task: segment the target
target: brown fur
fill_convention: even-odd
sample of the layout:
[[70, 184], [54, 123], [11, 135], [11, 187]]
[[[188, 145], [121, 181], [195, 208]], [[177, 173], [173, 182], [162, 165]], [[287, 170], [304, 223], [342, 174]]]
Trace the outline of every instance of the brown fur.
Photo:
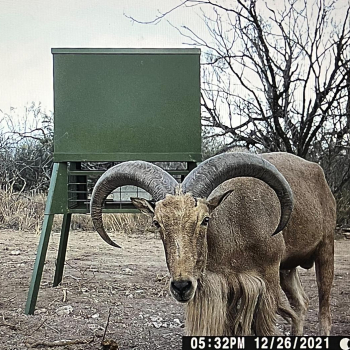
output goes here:
[[[329, 306], [330, 291], [333, 279], [334, 249], [334, 232], [336, 220], [336, 207], [334, 198], [326, 182], [322, 169], [318, 165], [289, 154], [281, 153], [272, 153], [261, 155], [273, 164], [284, 176], [292, 188], [295, 202], [293, 212], [287, 226], [283, 231], [283, 242], [279, 242], [275, 247], [266, 242], [271, 249], [271, 253], [278, 250], [282, 253], [280, 264], [281, 271], [290, 271], [299, 266], [310, 268], [316, 261], [316, 271], [320, 300], [319, 318], [320, 322], [320, 335], [330, 335], [331, 321]], [[247, 246], [241, 247], [241, 251], [250, 251], [244, 264], [236, 263], [233, 269], [247, 269], [247, 260], [257, 269], [267, 267], [271, 262], [268, 251], [258, 248], [254, 243], [259, 235], [259, 227], [271, 230], [275, 224], [267, 221], [273, 217], [278, 218], [280, 211], [276, 196], [270, 188], [259, 180], [247, 178], [237, 178], [225, 182], [215, 190], [209, 198], [217, 197], [229, 190], [233, 190], [232, 194], [219, 206], [213, 214], [213, 220], [208, 233], [208, 238], [216, 249], [222, 249], [223, 244], [228, 241], [235, 231], [234, 227], [244, 232], [238, 244], [242, 245], [242, 241], [246, 242], [247, 238], [242, 237], [254, 231], [254, 237]], [[292, 320], [292, 332], [296, 335], [303, 335], [303, 325], [308, 304], [308, 300], [302, 288], [297, 273], [282, 273], [282, 286], [298, 316]], [[226, 257], [230, 254], [237, 254], [237, 244], [233, 244], [223, 255]], [[221, 264], [222, 260], [217, 262], [208, 264]], [[269, 237], [270, 242], [274, 237]]]
[[279, 332], [276, 328], [276, 312], [281, 314], [285, 317], [294, 319], [296, 316], [283, 299], [281, 295], [274, 295], [273, 291], [266, 284], [263, 279], [254, 276], [250, 274], [244, 274], [232, 275], [229, 279], [219, 274], [206, 272], [202, 277], [194, 298], [187, 304], [186, 311], [186, 331], [188, 335], [196, 335], [201, 336], [218, 335], [273, 335]]
[[230, 333], [229, 328], [230, 326], [227, 321], [227, 311], [229, 293], [230, 289], [226, 279], [218, 274], [206, 273], [208, 274], [203, 275], [194, 297], [187, 305], [186, 310], [186, 333], [189, 335], [193, 335], [204, 336], [216, 334], [229, 335]]
[[[172, 279], [171, 290], [175, 298], [182, 302], [187, 302], [186, 321], [187, 333], [191, 335], [272, 335], [278, 333], [275, 327], [277, 313], [292, 320], [292, 331], [297, 335], [302, 334], [304, 318], [307, 307], [307, 299], [302, 290], [298, 275], [294, 273], [283, 273], [283, 271], [291, 271], [298, 266], [311, 266], [315, 261], [320, 300], [320, 334], [329, 335], [331, 324], [329, 309], [329, 299], [333, 276], [333, 234], [335, 226], [335, 201], [325, 180], [323, 172], [319, 166], [292, 155], [284, 153], [263, 154], [285, 177], [293, 191], [295, 206], [289, 222], [283, 233], [272, 236], [279, 222], [280, 214], [280, 204], [273, 190], [260, 180], [249, 178], [237, 178], [227, 181], [216, 188], [207, 200], [195, 199], [189, 194], [167, 195], [164, 200], [157, 202], [153, 215], [155, 220], [159, 223], [161, 236], [164, 244], [169, 271]], [[173, 283], [190, 283], [190, 288], [182, 295], [177, 293]], [[282, 287], [296, 312], [292, 310], [282, 297]], [[203, 220], [215, 206], [215, 210], [211, 212], [209, 226], [203, 225]]]

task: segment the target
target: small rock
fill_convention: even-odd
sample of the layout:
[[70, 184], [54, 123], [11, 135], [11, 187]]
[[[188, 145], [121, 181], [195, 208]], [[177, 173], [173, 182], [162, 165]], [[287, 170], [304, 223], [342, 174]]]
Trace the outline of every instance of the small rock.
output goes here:
[[133, 275], [133, 271], [129, 268], [124, 268], [123, 270], [122, 268], [122, 273], [126, 275]]
[[57, 315], [61, 316], [71, 314], [69, 313], [73, 312], [73, 307], [70, 305], [65, 305], [67, 306], [63, 306], [57, 309], [56, 312]]
[[39, 309], [35, 311], [35, 314], [39, 315], [40, 314], [46, 313], [47, 311], [47, 309], [43, 308], [41, 309]]
[[170, 322], [169, 325], [170, 328], [183, 328], [184, 326], [183, 322], [182, 324], [180, 320], [176, 318], [176, 319], [173, 320], [173, 322]]
[[14, 250], [16, 251], [12, 251], [11, 250], [10, 255], [20, 255], [21, 251], [20, 253], [20, 250]]
[[95, 319], [99, 317], [99, 313], [95, 313], [97, 314], [94, 314], [90, 317]]
[[89, 329], [91, 329], [93, 331], [103, 330], [104, 328], [97, 324], [88, 324]]
[[177, 318], [176, 318], [172, 321], [176, 324], [181, 325], [181, 321]]
[[150, 316], [150, 320], [154, 322], [160, 322], [164, 320], [159, 316]]
[[158, 329], [162, 326], [162, 323], [160, 322], [152, 322], [153, 326]]

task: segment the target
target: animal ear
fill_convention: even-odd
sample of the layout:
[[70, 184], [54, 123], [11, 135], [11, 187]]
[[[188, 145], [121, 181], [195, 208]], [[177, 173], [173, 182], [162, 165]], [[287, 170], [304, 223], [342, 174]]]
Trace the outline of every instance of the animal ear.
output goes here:
[[138, 209], [143, 213], [147, 215], [152, 215], [153, 217], [154, 211], [155, 203], [147, 200], [143, 198], [137, 198], [131, 197], [130, 199], [134, 206]]
[[213, 210], [223, 202], [233, 191], [234, 190], [229, 190], [216, 196], [210, 199], [208, 202], [209, 209], [212, 211]]

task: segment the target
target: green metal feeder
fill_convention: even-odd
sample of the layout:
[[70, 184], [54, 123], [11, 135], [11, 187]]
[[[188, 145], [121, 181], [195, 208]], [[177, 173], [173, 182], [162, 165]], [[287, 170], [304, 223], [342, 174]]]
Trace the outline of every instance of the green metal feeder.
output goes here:
[[[185, 176], [201, 159], [200, 96], [200, 49], [52, 49], [54, 78], [54, 164], [46, 206], [44, 220], [25, 310], [26, 314], [34, 313], [53, 220], [55, 214], [64, 214], [53, 286], [57, 286], [62, 280], [65, 257], [71, 219], [73, 213], [89, 214], [89, 202], [93, 181], [106, 170], [103, 166], [123, 161], [134, 160], [143, 160], [153, 162], [183, 162], [187, 166], [182, 170], [168, 171], [174, 175]], [[104, 212], [130, 212], [135, 210], [127, 197], [127, 193], [120, 193], [114, 199], [106, 202]], [[98, 171], [92, 162], [98, 162], [103, 167]], [[134, 193], [140, 189], [128, 189]]]

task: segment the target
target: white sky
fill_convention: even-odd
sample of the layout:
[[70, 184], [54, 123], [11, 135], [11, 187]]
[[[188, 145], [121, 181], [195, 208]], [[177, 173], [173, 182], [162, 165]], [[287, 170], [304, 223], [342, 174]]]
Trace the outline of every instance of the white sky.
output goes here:
[[[183, 47], [184, 38], [165, 21], [155, 25], [143, 25], [134, 23], [123, 15], [125, 13], [143, 21], [152, 20], [157, 16], [158, 10], [164, 12], [179, 4], [181, 0], [50, 0], [0, 0], [0, 110], [8, 114], [11, 106], [20, 109], [33, 101], [37, 103], [41, 102], [43, 107], [48, 111], [53, 110], [52, 65], [51, 48], [66, 47], [107, 47], [116, 48], [139, 47]], [[191, 9], [179, 9], [166, 18], [176, 25], [187, 24], [200, 30], [203, 24], [198, 15]]]
[[[183, 0], [0, 0], [0, 110], [4, 113], [10, 113], [10, 107], [18, 108], [16, 114], [21, 115], [21, 110], [33, 101], [37, 103], [41, 102], [46, 111], [53, 110], [52, 61], [51, 48], [74, 47], [126, 48], [135, 47], [143, 48], [160, 47], [184, 47], [185, 39], [165, 19], [156, 25], [144, 25], [132, 22], [124, 13], [143, 21], [153, 20], [159, 12], [165, 12], [180, 4]], [[179, 8], [165, 18], [177, 26], [186, 25], [202, 36], [207, 37], [208, 33], [204, 24], [199, 15], [199, 8]], [[342, 7], [348, 6], [349, 0], [339, 0], [338, 6]], [[273, 7], [280, 3], [279, 0], [270, 0]]]

